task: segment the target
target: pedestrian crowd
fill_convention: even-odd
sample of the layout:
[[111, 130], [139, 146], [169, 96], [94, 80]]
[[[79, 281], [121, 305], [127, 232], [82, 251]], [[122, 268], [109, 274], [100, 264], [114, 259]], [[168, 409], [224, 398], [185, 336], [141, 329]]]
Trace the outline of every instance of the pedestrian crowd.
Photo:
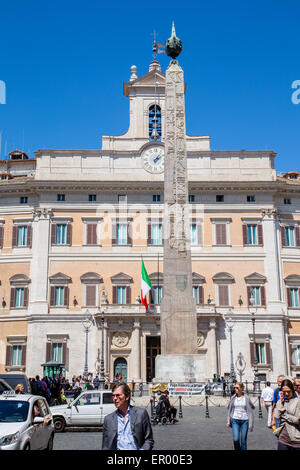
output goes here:
[[[267, 421], [266, 426], [273, 430], [274, 435], [278, 438], [278, 442], [277, 449], [293, 451], [300, 450], [300, 378], [287, 377], [280, 374], [277, 378], [277, 386], [274, 391], [271, 386], [270, 382], [266, 382], [266, 386], [261, 393], [262, 408], [265, 408], [267, 412]], [[254, 411], [255, 407], [249, 396], [244, 390], [244, 383], [233, 380], [233, 392], [228, 406], [227, 427], [232, 429], [234, 450], [247, 450], [247, 439], [248, 431], [253, 431], [254, 427]]]

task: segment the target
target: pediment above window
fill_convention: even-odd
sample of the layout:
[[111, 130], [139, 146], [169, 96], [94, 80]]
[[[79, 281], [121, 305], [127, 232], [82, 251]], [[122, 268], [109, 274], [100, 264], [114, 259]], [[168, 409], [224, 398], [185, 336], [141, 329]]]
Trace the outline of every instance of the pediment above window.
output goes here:
[[300, 284], [300, 275], [294, 274], [290, 274], [292, 275], [289, 275], [284, 278], [284, 283], [285, 281], [286, 285], [293, 286], [299, 286]]
[[28, 284], [32, 281], [31, 280], [27, 275], [23, 274], [16, 274], [9, 278], [9, 280], [11, 285], [20, 285]]
[[97, 273], [93, 272], [88, 272], [80, 276], [80, 279], [82, 283], [89, 283], [98, 284], [103, 282], [103, 280], [102, 276]]
[[193, 285], [200, 284], [202, 284], [206, 282], [205, 277], [195, 272], [193, 272], [192, 275], [192, 281]]
[[63, 273], [59, 272], [49, 277], [49, 280], [51, 284], [55, 284], [59, 283], [63, 284], [67, 284], [72, 282], [72, 278]]
[[229, 273], [225, 272], [220, 272], [216, 274], [212, 277], [212, 278], [214, 282], [221, 282], [234, 283], [235, 281], [234, 277]]
[[152, 284], [157, 284], [159, 282], [161, 284], [163, 284], [164, 276], [162, 272], [154, 272], [149, 275], [149, 278]]
[[263, 275], [260, 274], [256, 272], [253, 273], [249, 275], [244, 277], [245, 281], [247, 284], [251, 284], [255, 283], [255, 284], [259, 283], [262, 284], [266, 282], [267, 282], [267, 278]]
[[119, 284], [117, 285], [124, 284], [128, 284], [133, 282], [133, 278], [130, 276], [122, 272], [119, 273], [111, 277], [112, 284]]

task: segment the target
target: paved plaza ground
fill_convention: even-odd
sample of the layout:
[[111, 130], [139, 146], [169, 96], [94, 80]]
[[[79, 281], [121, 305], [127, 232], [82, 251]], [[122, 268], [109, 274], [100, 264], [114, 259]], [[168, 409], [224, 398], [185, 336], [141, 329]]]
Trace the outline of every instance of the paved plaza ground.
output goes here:
[[[227, 409], [225, 406], [213, 406], [209, 407], [209, 418], [206, 418], [206, 409], [204, 405], [200, 406], [183, 406], [183, 417], [176, 425], [159, 425], [153, 426], [153, 431], [155, 443], [154, 450], [233, 450], [232, 431], [226, 427]], [[102, 432], [95, 432], [94, 430], [83, 432], [78, 429], [54, 435], [54, 450], [100, 450], [102, 443]], [[263, 408], [263, 419], [258, 419], [258, 409], [256, 406], [255, 415], [254, 431], [248, 433], [248, 450], [276, 450], [277, 446], [277, 440], [272, 431], [266, 427], [266, 413]], [[150, 415], [149, 407], [148, 411]]]

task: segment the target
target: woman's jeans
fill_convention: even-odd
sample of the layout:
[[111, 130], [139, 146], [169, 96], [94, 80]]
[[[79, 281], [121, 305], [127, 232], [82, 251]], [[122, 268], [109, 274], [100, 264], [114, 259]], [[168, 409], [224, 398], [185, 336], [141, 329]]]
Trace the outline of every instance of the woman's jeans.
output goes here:
[[234, 445], [234, 449], [237, 450], [247, 450], [247, 440], [248, 428], [249, 424], [248, 420], [232, 419], [232, 428]]

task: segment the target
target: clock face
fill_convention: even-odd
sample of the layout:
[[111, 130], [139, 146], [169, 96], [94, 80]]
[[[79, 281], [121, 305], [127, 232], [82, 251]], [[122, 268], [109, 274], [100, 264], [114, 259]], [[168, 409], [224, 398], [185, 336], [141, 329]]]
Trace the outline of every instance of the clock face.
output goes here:
[[153, 173], [160, 173], [164, 171], [164, 151], [163, 147], [159, 146], [155, 145], [157, 146], [152, 146], [147, 148], [142, 154], [143, 164], [145, 169], [150, 172]]

